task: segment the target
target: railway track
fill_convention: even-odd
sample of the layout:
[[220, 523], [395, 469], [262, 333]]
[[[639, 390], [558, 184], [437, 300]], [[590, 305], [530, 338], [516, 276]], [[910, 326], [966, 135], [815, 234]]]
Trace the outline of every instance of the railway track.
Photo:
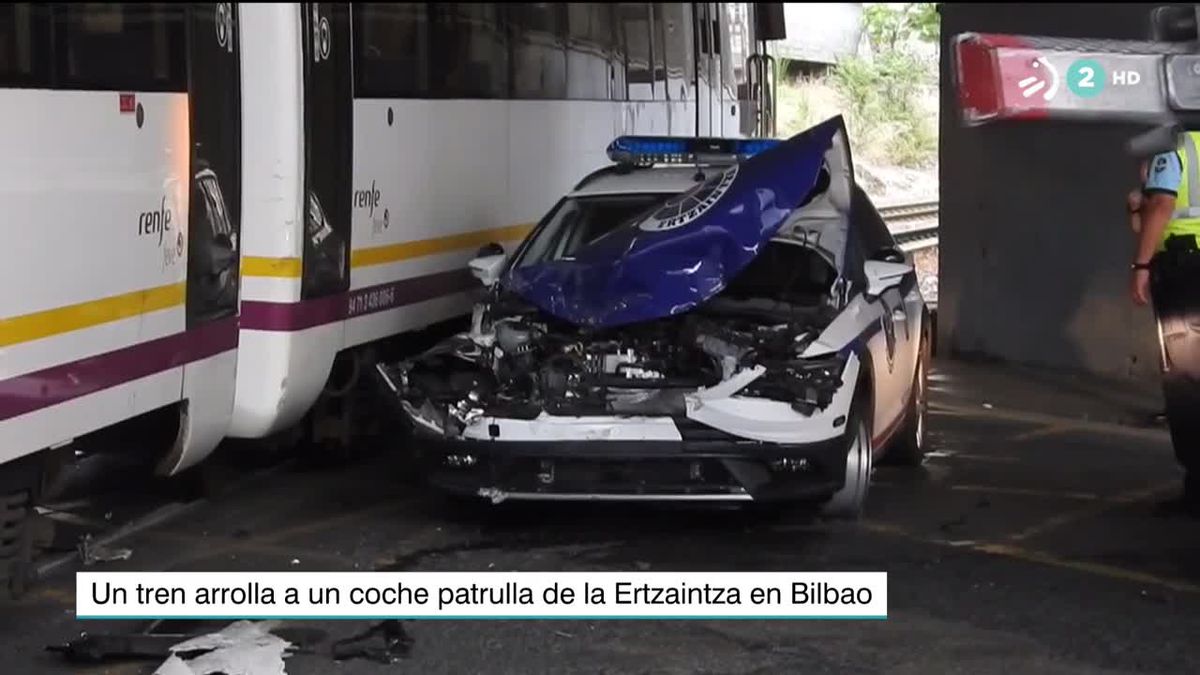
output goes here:
[[938, 223], [939, 201], [925, 201], [891, 205], [878, 208], [879, 212], [899, 244], [906, 252], [938, 246]]

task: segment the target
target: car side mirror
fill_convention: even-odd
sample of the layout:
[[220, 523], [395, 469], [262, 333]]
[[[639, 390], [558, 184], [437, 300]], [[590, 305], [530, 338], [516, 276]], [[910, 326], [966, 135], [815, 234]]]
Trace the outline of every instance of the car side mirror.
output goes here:
[[475, 257], [478, 258], [488, 257], [496, 255], [504, 255], [505, 253], [503, 246], [495, 242], [491, 242], [479, 248]]
[[472, 274], [486, 287], [491, 287], [498, 281], [506, 259], [506, 255], [502, 246], [496, 243], [489, 243], [479, 249], [476, 256], [467, 264]]
[[876, 260], [870, 260], [864, 263], [864, 272], [867, 282], [867, 295], [871, 297], [878, 297], [891, 288], [899, 285], [903, 278], [914, 271], [913, 266], [903, 263], [899, 263]]

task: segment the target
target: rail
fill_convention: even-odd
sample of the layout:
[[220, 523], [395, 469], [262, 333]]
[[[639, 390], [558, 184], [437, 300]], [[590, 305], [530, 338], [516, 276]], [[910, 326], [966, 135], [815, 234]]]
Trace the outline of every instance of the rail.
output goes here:
[[901, 248], [906, 251], [914, 251], [938, 246], [938, 223], [939, 201], [923, 201], [919, 202], [903, 203], [880, 207], [879, 212]]

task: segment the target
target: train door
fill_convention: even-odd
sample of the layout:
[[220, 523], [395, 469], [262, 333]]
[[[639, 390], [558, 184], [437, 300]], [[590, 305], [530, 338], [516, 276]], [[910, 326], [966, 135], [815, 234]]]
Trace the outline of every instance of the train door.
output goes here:
[[240, 34], [237, 3], [195, 3], [187, 6], [186, 28], [189, 125], [189, 187], [187, 233], [186, 325], [196, 347], [195, 359], [184, 365], [182, 395], [185, 402], [176, 443], [159, 468], [164, 473], [176, 473], [200, 461], [222, 440], [231, 420], [236, 381], [238, 326], [237, 319], [240, 284], [241, 212], [242, 208]]
[[190, 331], [204, 324], [234, 316], [238, 309], [241, 191], [241, 126], [239, 41], [237, 35], [237, 11], [235, 3], [206, 3], [188, 7], [188, 80], [191, 148], [190, 153], [190, 183], [188, 225], [187, 326]]
[[699, 107], [702, 124], [702, 134], [708, 136], [723, 136], [723, 131], [720, 98], [720, 54], [719, 49], [721, 34], [716, 30], [718, 6], [716, 3], [696, 3], [694, 7], [694, 27], [698, 42], [697, 48], [699, 76], [699, 85], [696, 102]]
[[775, 137], [777, 130], [777, 107], [778, 65], [775, 58], [769, 54], [768, 41], [786, 39], [786, 30], [782, 3], [751, 3], [751, 23], [753, 27], [753, 51], [750, 70], [754, 103], [756, 110], [756, 135], [763, 137]]
[[714, 3], [712, 7], [713, 17], [713, 62], [717, 87], [714, 97], [716, 121], [722, 136], [735, 137], [740, 135], [740, 129], [738, 125], [739, 111], [733, 52], [736, 26], [731, 20], [730, 3]]
[[305, 232], [301, 292], [303, 300], [348, 292], [350, 282], [352, 146], [353, 119], [350, 10], [348, 3], [307, 3], [302, 6], [304, 140]]
[[777, 76], [777, 63], [768, 53], [767, 44], [770, 40], [783, 39], [786, 34], [783, 22], [782, 3], [725, 3], [731, 74], [739, 108], [737, 117], [741, 120], [736, 133], [748, 137], [772, 137], [776, 134], [775, 111]]

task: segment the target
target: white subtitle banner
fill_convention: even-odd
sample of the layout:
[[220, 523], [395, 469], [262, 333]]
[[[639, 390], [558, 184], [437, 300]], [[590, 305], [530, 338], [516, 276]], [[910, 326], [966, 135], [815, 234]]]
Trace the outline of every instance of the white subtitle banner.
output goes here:
[[315, 618], [482, 619], [562, 618], [645, 619], [777, 618], [786, 619], [882, 619], [887, 617], [887, 572], [248, 572], [79, 572], [76, 576], [76, 612], [79, 619], [156, 618], [283, 619]]

